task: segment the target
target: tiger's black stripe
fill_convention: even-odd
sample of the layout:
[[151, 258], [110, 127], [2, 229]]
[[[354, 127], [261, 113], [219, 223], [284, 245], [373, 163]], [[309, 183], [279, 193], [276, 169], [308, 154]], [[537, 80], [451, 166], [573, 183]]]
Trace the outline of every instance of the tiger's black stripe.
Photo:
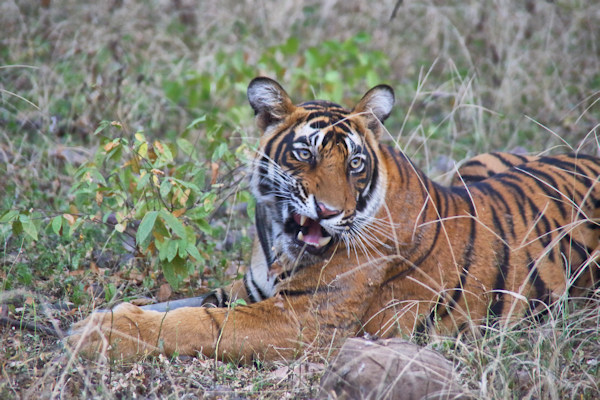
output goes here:
[[[487, 182], [483, 181], [478, 183], [478, 187], [485, 193], [497, 200], [502, 204], [506, 213], [509, 213], [511, 209], [504, 195], [493, 186]], [[513, 239], [517, 238], [514, 228], [514, 224], [512, 223], [512, 219], [507, 219], [506, 221], [509, 226], [510, 232]]]
[[[243, 278], [243, 282], [246, 290], [253, 303], [254, 302], [257, 302], [262, 300], [268, 298], [269, 296], [263, 292], [259, 285], [255, 280], [253, 276], [253, 271], [250, 269], [249, 273], [245, 274]], [[259, 297], [257, 299], [250, 287], [248, 279], [248, 276], [250, 276], [250, 282], [252, 283], [252, 287], [255, 289]]]
[[[514, 163], [511, 162], [505, 158], [502, 154], [498, 152], [494, 152], [490, 154], [493, 156], [498, 160], [505, 166], [507, 167], [507, 169], [514, 167]], [[525, 159], [527, 158], [521, 157], [515, 154], [511, 154], [511, 156], [514, 156], [522, 160]]]
[[337, 292], [341, 290], [340, 288], [333, 286], [317, 286], [319, 287], [312, 288], [295, 290], [289, 289], [282, 289], [279, 293], [284, 296], [293, 297], [314, 295], [318, 293], [325, 293]]
[[214, 310], [219, 310], [215, 308], [204, 308], [205, 312], [209, 317], [211, 319], [212, 325], [212, 326], [216, 327], [217, 331], [217, 334], [213, 337], [220, 338], [222, 335], [222, 331], [223, 327], [222, 326], [217, 320], [214, 316], [212, 312]]
[[592, 254], [593, 250], [587, 247], [582, 243], [575, 239], [567, 232], [565, 232], [564, 237], [569, 245], [569, 247], [571, 250], [574, 248], [580, 258], [584, 260], [588, 258]]
[[496, 300], [491, 302], [490, 313], [493, 316], [501, 316], [503, 311], [505, 294], [499, 291], [505, 290], [505, 284], [508, 273], [508, 268], [510, 264], [510, 250], [507, 244], [505, 243], [506, 239], [506, 235], [495, 209], [492, 208], [491, 210], [493, 220], [501, 240], [497, 241], [498, 245], [502, 247], [501, 256], [495, 264], [497, 271], [493, 290], [497, 291], [495, 296]]
[[503, 179], [505, 177], [501, 177], [499, 180], [503, 186], [510, 188], [512, 191], [512, 195], [517, 197], [515, 203], [517, 207], [519, 212], [517, 213], [521, 218], [521, 222], [525, 225], [527, 225], [528, 221], [523, 203], [524, 199], [528, 197], [527, 196], [521, 187], [513, 182]]
[[481, 180], [481, 176], [476, 175], [462, 174], [460, 176], [465, 183], [467, 184]]
[[[438, 240], [441, 232], [442, 224], [438, 217], [436, 217], [435, 226], [435, 232], [428, 248], [417, 260], [413, 261], [413, 265], [420, 266], [431, 254], [438, 243]], [[425, 198], [427, 198], [427, 194], [431, 192], [428, 184], [425, 189], [419, 182], [420, 189], [425, 192]], [[424, 212], [422, 218], [422, 223], [427, 223], [427, 214], [428, 213]], [[439, 205], [439, 195], [436, 190], [437, 200]], [[424, 181], [427, 183], [429, 181]]]
[[550, 297], [550, 293], [547, 287], [544, 282], [539, 275], [539, 273], [536, 265], [536, 261], [531, 255], [528, 250], [527, 255], [527, 268], [529, 272], [529, 280], [535, 290], [535, 298], [547, 304]]
[[443, 305], [441, 296], [429, 316], [429, 320], [433, 322], [436, 316], [440, 318], [444, 318], [450, 316], [450, 309], [455, 309], [457, 306], [460, 299], [464, 293], [464, 288], [469, 274], [469, 270], [473, 261], [473, 254], [476, 236], [476, 221], [474, 205], [470, 201], [467, 203], [469, 206], [469, 213], [472, 217], [470, 223], [470, 229], [468, 237], [468, 241], [465, 245], [465, 249], [463, 253], [463, 258], [462, 267], [457, 285], [453, 288], [453, 293], [448, 303], [442, 308]]
[[[518, 168], [527, 174], [531, 174], [532, 180], [534, 184], [538, 187], [549, 197], [556, 200], [563, 200], [561, 189], [555, 179], [555, 178], [537, 168], [530, 167]], [[563, 204], [559, 201], [555, 201], [554, 203], [559, 210], [563, 218], [565, 218], [567, 212]]]
[[370, 156], [370, 161], [372, 158], [373, 166], [373, 171], [371, 177], [371, 183], [369, 189], [367, 193], [361, 192], [359, 195], [359, 200], [357, 204], [356, 208], [358, 212], [364, 211], [368, 203], [372, 198], [373, 194], [377, 187], [379, 178], [379, 171], [378, 173], [379, 165], [378, 160], [375, 158]]
[[472, 160], [474, 161], [469, 161], [463, 164], [463, 166], [468, 167], [476, 166], [481, 167], [485, 167], [485, 164], [478, 160]]

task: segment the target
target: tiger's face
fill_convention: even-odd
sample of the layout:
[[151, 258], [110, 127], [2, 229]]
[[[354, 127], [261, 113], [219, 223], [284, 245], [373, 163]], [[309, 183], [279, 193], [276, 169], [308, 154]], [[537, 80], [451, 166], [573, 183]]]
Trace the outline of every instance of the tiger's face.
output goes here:
[[392, 89], [386, 86], [378, 86], [369, 91], [352, 111], [347, 110], [336, 104], [322, 101], [308, 102], [295, 106], [281, 87], [269, 78], [258, 78], [251, 82], [248, 91], [249, 100], [256, 113], [258, 126], [263, 132], [260, 149], [255, 162], [251, 184], [258, 204], [268, 210], [269, 221], [256, 221], [260, 224], [269, 224], [272, 247], [277, 257], [299, 266], [317, 262], [327, 257], [336, 246], [351, 247], [355, 237], [367, 234], [364, 229], [377, 212], [385, 197], [386, 175], [379, 164], [380, 155], [378, 141], [383, 121], [389, 114], [394, 101]]

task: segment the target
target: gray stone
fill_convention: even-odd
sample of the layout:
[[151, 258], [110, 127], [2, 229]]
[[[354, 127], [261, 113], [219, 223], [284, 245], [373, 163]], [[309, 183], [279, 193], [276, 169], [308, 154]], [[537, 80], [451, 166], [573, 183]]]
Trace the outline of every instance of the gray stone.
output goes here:
[[452, 364], [437, 352], [423, 348], [409, 342], [398, 339], [389, 339], [373, 341], [359, 338], [351, 338], [344, 343], [337, 357], [322, 377], [319, 397], [333, 399], [389, 399], [412, 400], [471, 399], [472, 397], [458, 383]]

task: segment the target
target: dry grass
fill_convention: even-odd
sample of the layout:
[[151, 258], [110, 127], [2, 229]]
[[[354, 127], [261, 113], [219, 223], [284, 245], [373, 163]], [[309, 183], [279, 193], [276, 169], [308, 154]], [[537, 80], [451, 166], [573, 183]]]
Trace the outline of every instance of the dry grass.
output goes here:
[[[119, 120], [130, 130], [142, 128], [150, 135], [161, 137], [181, 133], [199, 111], [188, 104], [174, 102], [165, 97], [165, 84], [192, 70], [214, 74], [224, 67], [214, 60], [219, 51], [230, 55], [242, 51], [246, 65], [253, 67], [264, 50], [292, 36], [302, 38], [301, 48], [317, 45], [326, 39], [345, 39], [366, 31], [373, 37], [369, 46], [385, 52], [392, 66], [387, 82], [397, 90], [398, 105], [389, 125], [390, 135], [430, 173], [438, 178], [463, 159], [483, 151], [522, 148], [531, 153], [558, 152], [581, 148], [588, 153], [598, 154], [596, 135], [600, 112], [600, 11], [593, 1], [441, 1], [403, 2], [391, 19], [396, 1], [260, 2], [243, 1], [199, 2], [184, 0], [116, 0], [86, 4], [72, 0], [52, 2], [44, 9], [37, 0], [0, 2], [0, 159], [2, 171], [3, 209], [18, 205], [52, 212], [65, 206], [74, 165], [86, 159], [98, 144], [91, 134], [102, 119]], [[0, 398], [56, 397], [159, 398], [306, 398], [315, 397], [319, 365], [303, 360], [287, 365], [242, 368], [200, 359], [155, 359], [133, 364], [82, 361], [67, 354], [53, 338], [19, 328], [2, 328], [0, 335]], [[513, 329], [489, 330], [480, 338], [438, 339], [429, 344], [453, 360], [464, 384], [481, 398], [600, 398], [600, 308], [596, 299], [571, 302], [538, 321], [526, 322]], [[0, 282], [26, 268], [33, 271], [33, 280], [20, 279], [18, 286], [42, 301], [18, 300], [10, 304], [5, 297], [15, 292], [1, 292], [2, 312], [27, 322], [35, 320], [64, 329], [95, 305], [87, 300], [79, 314], [41, 305], [73, 300], [71, 288], [81, 279], [92, 289], [106, 278], [94, 274], [74, 275], [70, 267], [78, 256], [84, 266], [93, 252], [108, 242], [48, 245], [54, 252], [50, 255], [9, 237], [3, 237]], [[246, 136], [254, 136], [250, 112], [242, 97], [247, 81], [233, 81], [224, 92], [212, 84], [207, 104], [214, 109], [240, 107], [239, 131]], [[302, 56], [281, 60], [283, 84], [303, 65]], [[158, 285], [147, 289], [138, 281], [118, 281], [131, 294], [155, 293]], [[348, 97], [355, 100], [365, 88], [349, 88]], [[274, 71], [256, 68], [256, 74], [275, 75]], [[39, 279], [51, 273], [54, 279]]]
[[474, 389], [479, 398], [508, 399], [512, 398], [527, 399], [563, 399], [596, 398], [599, 392], [600, 373], [598, 367], [600, 353], [598, 328], [600, 320], [598, 309], [598, 299], [591, 301], [575, 301], [564, 308], [558, 303], [553, 311], [545, 315], [542, 319], [526, 320], [515, 327], [489, 328], [479, 339], [465, 338], [450, 342], [446, 342], [447, 348], [441, 351], [456, 362], [465, 383]]

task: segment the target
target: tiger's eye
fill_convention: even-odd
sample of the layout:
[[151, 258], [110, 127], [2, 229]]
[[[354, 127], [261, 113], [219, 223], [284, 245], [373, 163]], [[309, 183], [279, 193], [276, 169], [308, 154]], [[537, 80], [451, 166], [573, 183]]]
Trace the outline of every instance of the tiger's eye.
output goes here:
[[363, 164], [363, 159], [359, 157], [354, 157], [350, 162], [350, 167], [354, 170], [358, 170], [362, 168]]
[[312, 154], [309, 150], [305, 149], [300, 149], [296, 151], [297, 158], [300, 160], [306, 161], [311, 159], [312, 158]]

